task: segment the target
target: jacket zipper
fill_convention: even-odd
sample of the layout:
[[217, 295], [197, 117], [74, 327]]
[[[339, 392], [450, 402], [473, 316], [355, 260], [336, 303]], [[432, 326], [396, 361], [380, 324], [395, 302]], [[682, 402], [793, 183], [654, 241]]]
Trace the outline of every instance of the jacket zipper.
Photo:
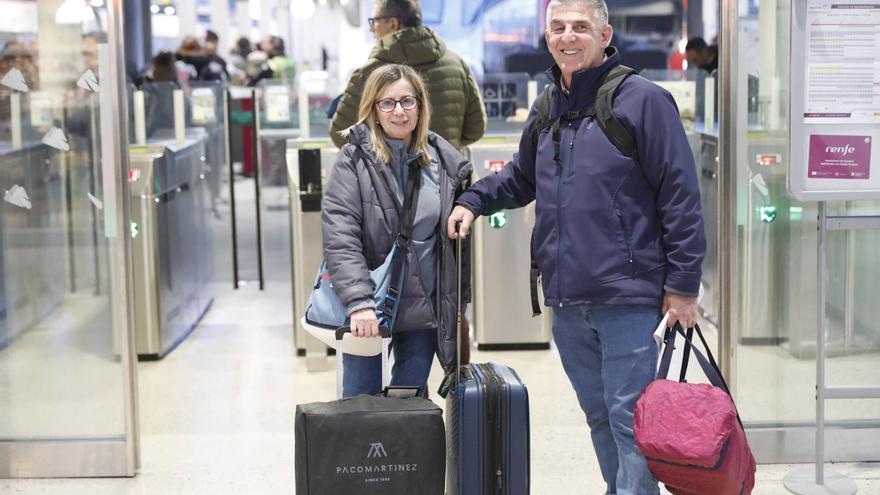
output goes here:
[[[559, 264], [561, 259], [561, 247], [563, 231], [562, 214], [562, 194], [563, 178], [567, 169], [564, 167], [560, 167], [557, 194], [557, 232], [558, 232], [556, 261], [557, 265], [556, 276], [557, 296], [559, 301], [557, 306], [563, 307], [561, 287], [561, 273]], [[574, 141], [575, 136], [571, 135], [570, 150], [566, 162], [568, 169], [571, 167], [571, 158], [573, 153]], [[568, 126], [570, 132], [574, 124], [573, 123], [569, 121]]]
[[492, 449], [486, 448], [486, 470], [488, 486], [487, 487], [486, 494], [502, 495], [505, 489], [503, 482], [504, 474], [503, 465], [504, 437], [503, 402], [504, 385], [500, 379], [489, 364], [479, 364], [485, 383], [485, 389], [487, 393], [487, 410], [488, 422], [492, 427], [487, 429], [487, 437], [491, 440]]
[[489, 378], [486, 372], [484, 364], [477, 364], [473, 373], [477, 383], [481, 390], [481, 395], [485, 394], [486, 400], [485, 408], [486, 418], [483, 434], [483, 493], [488, 494], [493, 494], [494, 482], [493, 484], [494, 474], [493, 449], [491, 449], [493, 437], [494, 415], [493, 398], [494, 394], [492, 388], [489, 383]]
[[[443, 281], [443, 268], [446, 263], [447, 244], [445, 241], [444, 223], [441, 221], [438, 227], [438, 237], [439, 251], [437, 271], [437, 280], [435, 310], [438, 321], [437, 341], [436, 344], [440, 349], [442, 332], [440, 330], [444, 324], [444, 313], [442, 306], [445, 299], [443, 290], [444, 286]], [[438, 169], [440, 180], [440, 198], [441, 212], [448, 210], [444, 203], [447, 199], [448, 183], [449, 178], [442, 163], [438, 160]], [[444, 215], [441, 213], [441, 220]]]
[[633, 251], [631, 243], [630, 234], [622, 215], [622, 211], [618, 208], [616, 211], [619, 223], [621, 227], [624, 239], [625, 244], [627, 249], [628, 259], [630, 266], [632, 272], [633, 255]]
[[504, 484], [504, 454], [507, 448], [506, 441], [508, 435], [505, 435], [506, 427], [505, 402], [506, 392], [506, 385], [504, 381], [488, 363], [486, 366], [495, 381], [496, 387], [496, 417], [495, 440], [495, 472], [497, 484], [496, 489], [496, 494], [501, 495], [505, 492], [506, 488]]

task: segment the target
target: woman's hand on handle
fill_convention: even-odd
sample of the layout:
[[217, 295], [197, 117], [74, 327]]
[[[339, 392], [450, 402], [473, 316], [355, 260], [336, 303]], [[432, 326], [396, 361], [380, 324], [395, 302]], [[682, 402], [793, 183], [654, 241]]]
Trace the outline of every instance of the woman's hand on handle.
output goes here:
[[[460, 205], [456, 205], [449, 216], [447, 228], [449, 238], [454, 240], [459, 238], [459, 233], [462, 239], [466, 239], [470, 233], [470, 228], [475, 219], [474, 213], [466, 207]], [[457, 224], [461, 223], [457, 232], [456, 228]]]
[[352, 313], [350, 317], [350, 326], [352, 334], [356, 337], [374, 337], [380, 335], [379, 331], [377, 318], [375, 313], [375, 309], [371, 308], [365, 308]]

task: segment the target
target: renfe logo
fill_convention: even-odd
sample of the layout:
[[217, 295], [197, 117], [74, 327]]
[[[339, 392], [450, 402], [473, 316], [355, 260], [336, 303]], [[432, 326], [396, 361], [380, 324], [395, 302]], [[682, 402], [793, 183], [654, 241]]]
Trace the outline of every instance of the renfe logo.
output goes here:
[[837, 135], [814, 134], [809, 136], [808, 177], [814, 179], [866, 180], [870, 178], [870, 166], [873, 143], [871, 136]]
[[849, 144], [842, 146], [827, 146], [824, 152], [834, 154], [839, 154], [843, 156], [846, 156], [855, 152], [856, 148]]
[[368, 453], [367, 458], [378, 458], [387, 457], [387, 454], [382, 443], [370, 443], [370, 449]]

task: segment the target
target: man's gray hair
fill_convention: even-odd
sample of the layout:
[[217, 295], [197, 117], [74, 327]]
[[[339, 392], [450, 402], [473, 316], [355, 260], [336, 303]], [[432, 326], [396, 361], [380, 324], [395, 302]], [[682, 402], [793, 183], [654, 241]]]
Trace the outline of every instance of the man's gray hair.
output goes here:
[[556, 7], [565, 5], [569, 6], [574, 5], [583, 5], [592, 9], [594, 13], [594, 19], [598, 28], [604, 27], [608, 22], [608, 9], [605, 0], [551, 0], [547, 6], [546, 15], [546, 30], [549, 31], [552, 18], [552, 14]]

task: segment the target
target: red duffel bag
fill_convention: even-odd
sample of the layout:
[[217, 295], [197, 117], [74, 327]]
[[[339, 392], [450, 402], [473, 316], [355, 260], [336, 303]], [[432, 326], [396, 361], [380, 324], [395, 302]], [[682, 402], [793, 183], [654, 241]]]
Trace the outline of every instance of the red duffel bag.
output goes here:
[[[756, 464], [732, 398], [715, 361], [698, 326], [685, 333], [677, 323], [675, 329], [667, 330], [656, 380], [649, 385], [637, 402], [635, 410], [634, 429], [636, 443], [647, 460], [650, 471], [673, 495], [749, 495], [754, 487]], [[685, 349], [681, 376], [678, 382], [666, 379], [672, 358], [676, 332], [685, 338]], [[685, 381], [688, 357], [691, 349], [711, 384], [690, 384]], [[695, 328], [709, 359], [693, 347], [692, 338]]]

